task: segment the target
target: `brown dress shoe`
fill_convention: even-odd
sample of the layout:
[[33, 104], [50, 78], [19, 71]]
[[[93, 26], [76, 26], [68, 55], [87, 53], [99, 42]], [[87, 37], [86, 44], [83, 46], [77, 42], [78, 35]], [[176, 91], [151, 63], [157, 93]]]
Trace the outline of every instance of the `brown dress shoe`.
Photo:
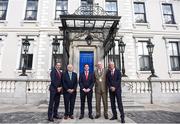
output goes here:
[[64, 119], [67, 120], [68, 118], [68, 116], [64, 116]]

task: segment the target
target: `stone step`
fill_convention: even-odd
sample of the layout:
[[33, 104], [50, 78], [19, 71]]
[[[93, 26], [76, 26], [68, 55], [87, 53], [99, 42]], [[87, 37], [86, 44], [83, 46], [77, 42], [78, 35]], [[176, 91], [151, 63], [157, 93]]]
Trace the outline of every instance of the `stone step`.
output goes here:
[[[123, 102], [124, 109], [143, 109], [144, 107], [144, 105], [133, 102]], [[37, 107], [40, 108], [46, 108], [47, 109], [48, 108], [48, 104], [41, 104]], [[75, 109], [80, 109], [80, 105], [81, 107], [80, 103], [77, 103], [76, 101], [75, 105]], [[60, 104], [59, 108], [62, 109], [64, 109], [64, 103], [60, 103]], [[93, 103], [92, 104], [93, 109], [95, 109], [96, 105], [95, 106], [95, 102]], [[108, 108], [111, 108], [111, 105], [109, 101], [108, 104]], [[87, 103], [86, 101], [85, 106], [86, 110], [88, 108]], [[101, 107], [103, 110], [103, 105], [101, 102]]]
[[[122, 98], [122, 101], [125, 102], [134, 102], [134, 100], [130, 98]], [[78, 103], [79, 101], [79, 104], [81, 100], [79, 99], [81, 98], [76, 98], [76, 102]], [[92, 102], [96, 102], [96, 99], [94, 98], [93, 97]], [[64, 99], [62, 99], [61, 98], [60, 103], [63, 103], [64, 101]], [[108, 99], [108, 102], [110, 102], [110, 99]], [[87, 102], [87, 99], [86, 100]], [[102, 100], [101, 99], [101, 101], [102, 101]]]

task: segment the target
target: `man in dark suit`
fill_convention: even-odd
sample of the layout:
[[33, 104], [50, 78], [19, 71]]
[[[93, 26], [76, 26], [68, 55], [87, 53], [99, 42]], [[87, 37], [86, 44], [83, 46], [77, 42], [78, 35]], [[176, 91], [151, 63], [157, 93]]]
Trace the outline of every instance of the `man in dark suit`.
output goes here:
[[61, 64], [62, 63], [56, 63], [54, 70], [53, 68], [50, 74], [51, 82], [49, 89], [50, 93], [50, 97], [48, 111], [48, 120], [52, 122], [54, 121], [53, 118], [53, 117], [57, 119], [61, 119], [61, 118], [58, 114], [58, 109], [60, 100], [60, 96], [62, 89], [62, 73], [60, 72]]
[[116, 109], [115, 98], [117, 99], [118, 108], [120, 112], [121, 116], [120, 117], [121, 119], [121, 123], [125, 123], [124, 117], [124, 113], [122, 101], [121, 92], [122, 92], [121, 87], [121, 75], [120, 70], [119, 70], [116, 68], [115, 67], [114, 62], [110, 62], [109, 65], [109, 69], [106, 76], [107, 77], [107, 81], [106, 79], [108, 85], [110, 97], [111, 105], [111, 110], [112, 108], [113, 117], [109, 120], [113, 120], [117, 119], [117, 113]]
[[81, 114], [79, 118], [80, 119], [84, 118], [85, 101], [85, 100], [87, 96], [88, 108], [89, 112], [88, 115], [89, 113], [89, 117], [90, 119], [94, 119], [94, 117], [92, 115], [92, 102], [93, 92], [94, 80], [94, 76], [93, 74], [89, 72], [89, 66], [90, 65], [86, 64], [84, 66], [84, 72], [81, 73], [79, 79], [80, 90], [81, 106]]
[[77, 75], [74, 71], [73, 73], [73, 67], [70, 63], [67, 67], [67, 71], [63, 74], [63, 88], [64, 100], [65, 110], [64, 119], [68, 119], [69, 116], [72, 119], [74, 119], [73, 114], [75, 102], [76, 97], [77, 81]]

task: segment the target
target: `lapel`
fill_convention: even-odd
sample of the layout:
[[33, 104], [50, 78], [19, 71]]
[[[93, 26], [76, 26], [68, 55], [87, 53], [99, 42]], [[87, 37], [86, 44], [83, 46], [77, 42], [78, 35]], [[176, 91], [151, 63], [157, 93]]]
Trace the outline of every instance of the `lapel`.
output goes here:
[[111, 72], [109, 69], [109, 74], [111, 78], [111, 79], [115, 79], [116, 73], [116, 68], [114, 71], [114, 75], [112, 77]]
[[57, 78], [60, 79], [61, 77], [61, 72], [58, 73], [56, 69], [55, 68], [55, 73]]
[[117, 72], [116, 68], [114, 71], [113, 79], [117, 78], [116, 77], [116, 70]]
[[90, 71], [88, 74], [88, 81], [90, 78]]

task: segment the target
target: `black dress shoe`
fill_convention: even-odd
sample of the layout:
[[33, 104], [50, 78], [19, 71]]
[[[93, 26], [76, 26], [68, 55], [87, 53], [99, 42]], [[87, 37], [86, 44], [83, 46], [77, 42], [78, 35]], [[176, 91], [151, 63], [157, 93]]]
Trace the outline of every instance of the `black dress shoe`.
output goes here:
[[95, 118], [91, 115], [89, 115], [90, 120], [91, 119], [93, 119]]
[[79, 119], [83, 119], [84, 117], [84, 115], [80, 115]]
[[108, 116], [106, 115], [103, 117], [106, 119], [108, 119]]
[[57, 115], [55, 116], [53, 116], [53, 118], [58, 119], [62, 119], [62, 117]]
[[74, 119], [74, 116], [72, 115], [68, 117], [72, 118], [70, 119]]
[[121, 119], [121, 123], [125, 123], [125, 120], [123, 119]]
[[50, 122], [54, 122], [53, 118], [48, 118], [49, 123]]
[[109, 119], [111, 120], [116, 120], [118, 118], [114, 116], [111, 118]]
[[96, 115], [95, 118], [96, 119], [100, 118], [100, 115]]

